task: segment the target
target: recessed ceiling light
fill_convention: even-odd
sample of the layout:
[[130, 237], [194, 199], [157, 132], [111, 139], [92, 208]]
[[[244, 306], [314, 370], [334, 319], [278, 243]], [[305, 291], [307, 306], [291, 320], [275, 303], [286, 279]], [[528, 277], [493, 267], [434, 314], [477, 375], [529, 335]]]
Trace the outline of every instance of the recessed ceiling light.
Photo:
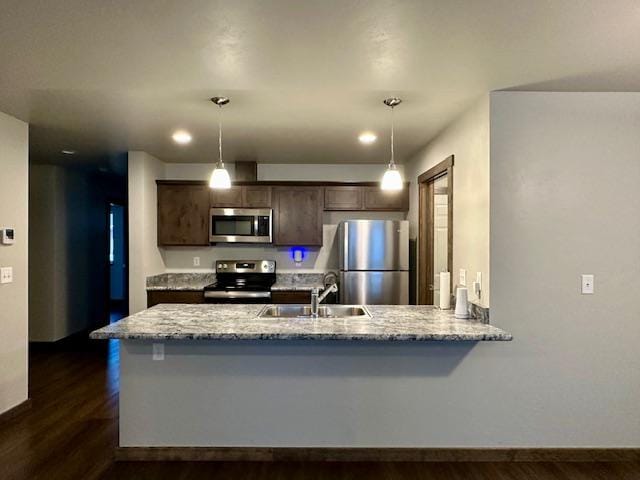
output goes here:
[[63, 149], [65, 150], [61, 150], [61, 153], [65, 155], [73, 155], [77, 152], [75, 150], [71, 150]]
[[358, 138], [359, 141], [364, 144], [371, 144], [376, 141], [377, 137], [375, 133], [368, 131], [361, 133]]
[[192, 138], [191, 134], [188, 132], [184, 130], [179, 130], [175, 132], [174, 132], [172, 136], [173, 139], [176, 143], [181, 144], [187, 144], [191, 142]]

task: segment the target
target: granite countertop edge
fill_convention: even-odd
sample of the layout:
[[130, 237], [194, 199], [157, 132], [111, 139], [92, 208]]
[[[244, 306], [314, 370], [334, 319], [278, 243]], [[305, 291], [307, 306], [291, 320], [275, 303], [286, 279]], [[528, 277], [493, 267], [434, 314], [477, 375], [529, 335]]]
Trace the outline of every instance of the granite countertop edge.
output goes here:
[[109, 333], [93, 332], [90, 339], [101, 340], [119, 339], [124, 340], [214, 340], [226, 341], [261, 340], [278, 340], [282, 341], [303, 340], [338, 341], [373, 341], [377, 342], [386, 341], [395, 342], [462, 341], [474, 342], [481, 341], [510, 341], [514, 338], [509, 334], [442, 334], [406, 335], [383, 334], [371, 335], [347, 334], [244, 334], [223, 333], [203, 334], [157, 334], [151, 333], [129, 334], [125, 337], [115, 333]]
[[443, 341], [509, 341], [513, 339], [512, 335], [492, 325], [472, 320], [457, 320], [452, 311], [443, 311], [436, 308], [423, 306], [366, 306], [372, 317], [354, 317], [311, 319], [305, 318], [262, 318], [257, 316], [264, 305], [251, 305], [161, 304], [104, 327], [91, 333], [90, 337], [96, 339], [153, 340], [218, 340], [223, 341], [268, 340], [379, 341], [400, 342]]
[[292, 284], [275, 282], [271, 287], [271, 291], [311, 291], [314, 289], [324, 290], [325, 286], [321, 283], [297, 284]]

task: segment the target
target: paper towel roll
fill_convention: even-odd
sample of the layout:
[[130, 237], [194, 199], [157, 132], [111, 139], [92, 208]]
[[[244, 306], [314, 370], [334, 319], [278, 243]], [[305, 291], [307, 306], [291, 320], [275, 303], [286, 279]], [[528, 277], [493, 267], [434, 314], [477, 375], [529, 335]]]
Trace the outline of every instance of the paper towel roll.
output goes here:
[[451, 308], [450, 301], [451, 294], [450, 289], [450, 272], [440, 272], [440, 292], [439, 305], [440, 309], [447, 310]]
[[458, 287], [456, 291], [456, 300], [455, 317], [457, 318], [464, 319], [469, 318], [468, 307], [468, 289], [465, 287]]

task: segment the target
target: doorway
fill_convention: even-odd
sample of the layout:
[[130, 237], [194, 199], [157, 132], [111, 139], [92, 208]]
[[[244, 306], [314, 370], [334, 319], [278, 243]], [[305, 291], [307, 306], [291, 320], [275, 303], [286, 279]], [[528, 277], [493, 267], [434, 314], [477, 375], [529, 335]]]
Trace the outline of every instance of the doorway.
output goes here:
[[[452, 272], [453, 266], [453, 167], [454, 159], [453, 155], [434, 167], [425, 172], [418, 177], [419, 195], [418, 296], [418, 304], [436, 305], [440, 303], [441, 272]], [[452, 289], [452, 273], [449, 277], [449, 293]]]
[[128, 315], [128, 295], [127, 252], [126, 229], [126, 209], [124, 205], [114, 202], [109, 202], [108, 207], [108, 265], [109, 281], [107, 282], [108, 290], [109, 322], [112, 323]]

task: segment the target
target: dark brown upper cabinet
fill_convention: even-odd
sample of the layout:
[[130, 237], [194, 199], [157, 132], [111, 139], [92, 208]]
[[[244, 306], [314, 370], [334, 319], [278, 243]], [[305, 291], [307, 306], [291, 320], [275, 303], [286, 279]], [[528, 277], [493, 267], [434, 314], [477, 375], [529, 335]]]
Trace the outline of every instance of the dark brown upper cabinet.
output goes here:
[[218, 208], [271, 208], [271, 187], [258, 185], [256, 186], [233, 186], [229, 189], [219, 190], [211, 190], [211, 198], [210, 196], [211, 207]]
[[409, 185], [405, 183], [405, 189], [398, 191], [387, 191], [381, 190], [379, 186], [372, 186], [364, 187], [364, 210], [379, 211], [407, 211], [409, 208]]
[[157, 229], [159, 246], [202, 246], [209, 245], [208, 229], [209, 221], [209, 196], [210, 190], [207, 185], [171, 184], [158, 185], [157, 194]]
[[324, 209], [330, 211], [345, 211], [362, 210], [364, 204], [363, 200], [364, 196], [364, 191], [363, 187], [355, 186], [333, 186], [329, 187], [325, 187]]
[[267, 186], [244, 186], [243, 189], [243, 206], [247, 208], [270, 208], [272, 203], [271, 200], [271, 187]]
[[289, 186], [285, 187], [273, 187], [274, 245], [289, 246], [322, 246], [323, 236], [324, 189], [320, 187]]
[[325, 193], [324, 208], [328, 211], [405, 211], [409, 210], [409, 184], [406, 182], [405, 187], [402, 191], [394, 192], [382, 191], [378, 185], [326, 186]]
[[233, 186], [228, 189], [210, 189], [210, 197], [211, 207], [230, 208], [242, 208], [243, 204], [243, 187], [237, 186]]

